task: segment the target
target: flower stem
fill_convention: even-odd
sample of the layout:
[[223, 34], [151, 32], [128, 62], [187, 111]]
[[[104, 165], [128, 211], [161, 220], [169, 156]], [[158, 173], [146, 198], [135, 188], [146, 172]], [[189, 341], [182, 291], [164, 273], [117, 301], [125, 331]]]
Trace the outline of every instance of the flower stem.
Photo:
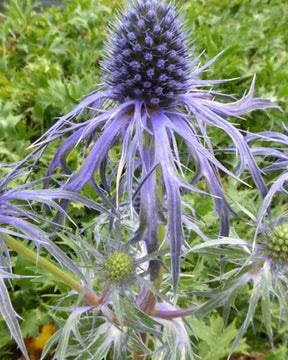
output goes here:
[[[161, 286], [163, 275], [163, 268], [161, 264], [161, 259], [159, 254], [159, 258], [155, 261], [155, 260], [150, 261], [149, 270], [150, 268], [150, 279], [155, 289], [159, 291]], [[150, 316], [154, 315], [156, 311], [156, 295], [150, 290], [146, 289], [146, 293], [140, 305], [140, 309]], [[160, 202], [163, 196], [162, 183], [162, 174], [161, 169], [157, 166], [156, 172], [150, 175], [151, 179], [154, 183], [156, 185], [156, 189], [154, 190], [154, 186], [151, 186], [151, 191], [156, 191], [155, 192], [152, 197], [156, 197], [158, 202]], [[148, 247], [148, 253], [158, 250], [159, 246], [164, 240], [166, 231], [165, 226], [158, 223], [157, 226], [157, 234], [154, 239], [154, 245], [149, 249]], [[136, 347], [133, 352], [133, 360], [147, 360], [147, 355], [143, 350]], [[150, 145], [151, 140], [148, 134], [144, 134], [143, 139], [143, 143], [144, 147], [147, 152], [151, 151], [154, 146], [154, 142]], [[142, 342], [147, 345], [148, 344], [149, 336], [147, 333], [141, 333]], [[151, 160], [153, 157], [151, 155]], [[149, 150], [149, 146], [151, 147]]]
[[84, 287], [81, 285], [80, 281], [75, 279], [72, 275], [67, 273], [60, 268], [41, 256], [39, 256], [32, 250], [28, 248], [19, 241], [10, 236], [11, 235], [1, 233], [1, 237], [7, 246], [12, 250], [29, 260], [37, 266], [45, 270], [56, 277], [58, 281], [60, 281], [70, 287], [74, 290], [80, 294], [84, 293], [84, 297], [87, 302], [92, 306], [99, 306], [99, 299], [97, 295], [91, 290], [85, 291]]
[[[147, 357], [145, 353], [141, 350], [137, 351], [137, 349], [133, 351], [133, 360], [145, 360]], [[145, 345], [147, 343], [148, 339], [148, 335], [146, 333], [142, 333], [141, 335], [142, 341]]]

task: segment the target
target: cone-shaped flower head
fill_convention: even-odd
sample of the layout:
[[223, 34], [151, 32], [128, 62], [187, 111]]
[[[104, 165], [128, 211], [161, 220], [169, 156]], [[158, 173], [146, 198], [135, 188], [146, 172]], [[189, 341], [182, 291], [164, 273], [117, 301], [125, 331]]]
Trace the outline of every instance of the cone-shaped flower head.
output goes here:
[[130, 278], [134, 273], [134, 262], [132, 257], [129, 253], [122, 251], [117, 251], [108, 255], [104, 261], [103, 266], [103, 271], [105, 279], [113, 284], [117, 284]]
[[190, 66], [183, 28], [173, 6], [164, 2], [140, 0], [123, 16], [119, 25], [112, 27], [113, 33], [106, 60], [103, 64], [103, 68], [106, 82], [113, 90], [118, 99], [122, 102], [128, 99], [138, 99], [152, 105], [164, 105], [171, 102], [175, 95], [186, 93]]

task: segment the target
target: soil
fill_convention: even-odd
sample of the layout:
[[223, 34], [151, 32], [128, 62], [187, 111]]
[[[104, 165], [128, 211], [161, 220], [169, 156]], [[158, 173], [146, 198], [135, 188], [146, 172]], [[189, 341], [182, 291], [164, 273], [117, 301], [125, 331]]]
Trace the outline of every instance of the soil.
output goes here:
[[231, 357], [231, 360], [264, 360], [265, 356], [270, 353], [271, 353], [271, 350], [267, 351], [263, 352], [265, 353], [260, 353], [242, 354], [236, 354]]

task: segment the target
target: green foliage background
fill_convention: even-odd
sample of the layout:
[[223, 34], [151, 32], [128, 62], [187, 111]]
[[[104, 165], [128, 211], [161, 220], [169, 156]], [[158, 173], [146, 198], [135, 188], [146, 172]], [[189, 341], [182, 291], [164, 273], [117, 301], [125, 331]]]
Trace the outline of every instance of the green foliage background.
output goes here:
[[[99, 61], [103, 56], [103, 43], [107, 36], [106, 27], [124, 1], [106, 0], [74, 0], [64, 1], [62, 6], [41, 7], [39, 3], [29, 0], [7, 0], [4, 5], [5, 9], [0, 14], [0, 163], [8, 163], [20, 160], [28, 152], [27, 147], [55, 122], [56, 118], [68, 111], [78, 102], [81, 97], [94, 89], [100, 81]], [[234, 94], [239, 97], [248, 89], [254, 74], [256, 74], [256, 96], [272, 98], [282, 106], [283, 112], [269, 110], [269, 115], [262, 112], [254, 112], [250, 118], [238, 121], [240, 127], [254, 132], [281, 128], [282, 122], [287, 124], [288, 114], [287, 100], [288, 96], [288, 1], [281, 0], [179, 0], [178, 7], [185, 15], [189, 34], [194, 47], [195, 56], [205, 49], [201, 62], [207, 61], [221, 51], [225, 50], [218, 60], [205, 74], [206, 79], [239, 78], [232, 82], [219, 86], [217, 90]], [[24, 336], [37, 336], [38, 325], [49, 321], [49, 316], [42, 297], [47, 289], [56, 288], [50, 278], [44, 275], [44, 283], [20, 281], [13, 296], [16, 309], [26, 321], [23, 325]], [[200, 341], [198, 350], [202, 360], [212, 358], [222, 360], [228, 354], [239, 323], [235, 320], [223, 333], [220, 313], [203, 323], [194, 323], [196, 335]], [[256, 333], [250, 332], [240, 346], [239, 351], [261, 352], [269, 347], [259, 323], [255, 322]], [[189, 276], [201, 278], [209, 265], [203, 262], [195, 264], [195, 259], [188, 260], [182, 265], [186, 276], [181, 285], [185, 291], [189, 288]], [[10, 338], [0, 319], [0, 359], [11, 359]], [[209, 203], [199, 199], [197, 207], [210, 231], [214, 231], [215, 219]], [[265, 359], [283, 360], [286, 356], [286, 338], [281, 332], [276, 339], [276, 349], [274, 353], [267, 355]], [[247, 198], [248, 207], [253, 208], [253, 190], [246, 190], [236, 193], [234, 184], [227, 184], [228, 193], [242, 200]], [[36, 270], [15, 256], [15, 268], [18, 273], [32, 273]], [[53, 156], [53, 145], [40, 162], [44, 169]], [[212, 135], [220, 146], [226, 142], [225, 136], [216, 132]], [[186, 303], [185, 297], [181, 302], [184, 307]], [[26, 299], [21, 305], [19, 299]], [[241, 319], [241, 307], [238, 315]]]

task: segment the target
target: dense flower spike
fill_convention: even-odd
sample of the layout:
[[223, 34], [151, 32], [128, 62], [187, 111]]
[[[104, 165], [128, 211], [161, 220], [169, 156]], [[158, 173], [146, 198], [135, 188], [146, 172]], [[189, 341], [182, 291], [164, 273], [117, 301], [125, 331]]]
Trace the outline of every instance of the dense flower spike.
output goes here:
[[102, 63], [104, 79], [115, 95], [115, 99], [123, 102], [132, 99], [142, 100], [151, 105], [170, 105], [176, 95], [185, 93], [188, 87], [191, 68], [182, 24], [172, 4], [166, 4], [165, 2], [141, 0], [134, 2], [134, 6], [126, 12], [117, 25], [112, 27], [111, 41], [108, 47], [107, 59]]

